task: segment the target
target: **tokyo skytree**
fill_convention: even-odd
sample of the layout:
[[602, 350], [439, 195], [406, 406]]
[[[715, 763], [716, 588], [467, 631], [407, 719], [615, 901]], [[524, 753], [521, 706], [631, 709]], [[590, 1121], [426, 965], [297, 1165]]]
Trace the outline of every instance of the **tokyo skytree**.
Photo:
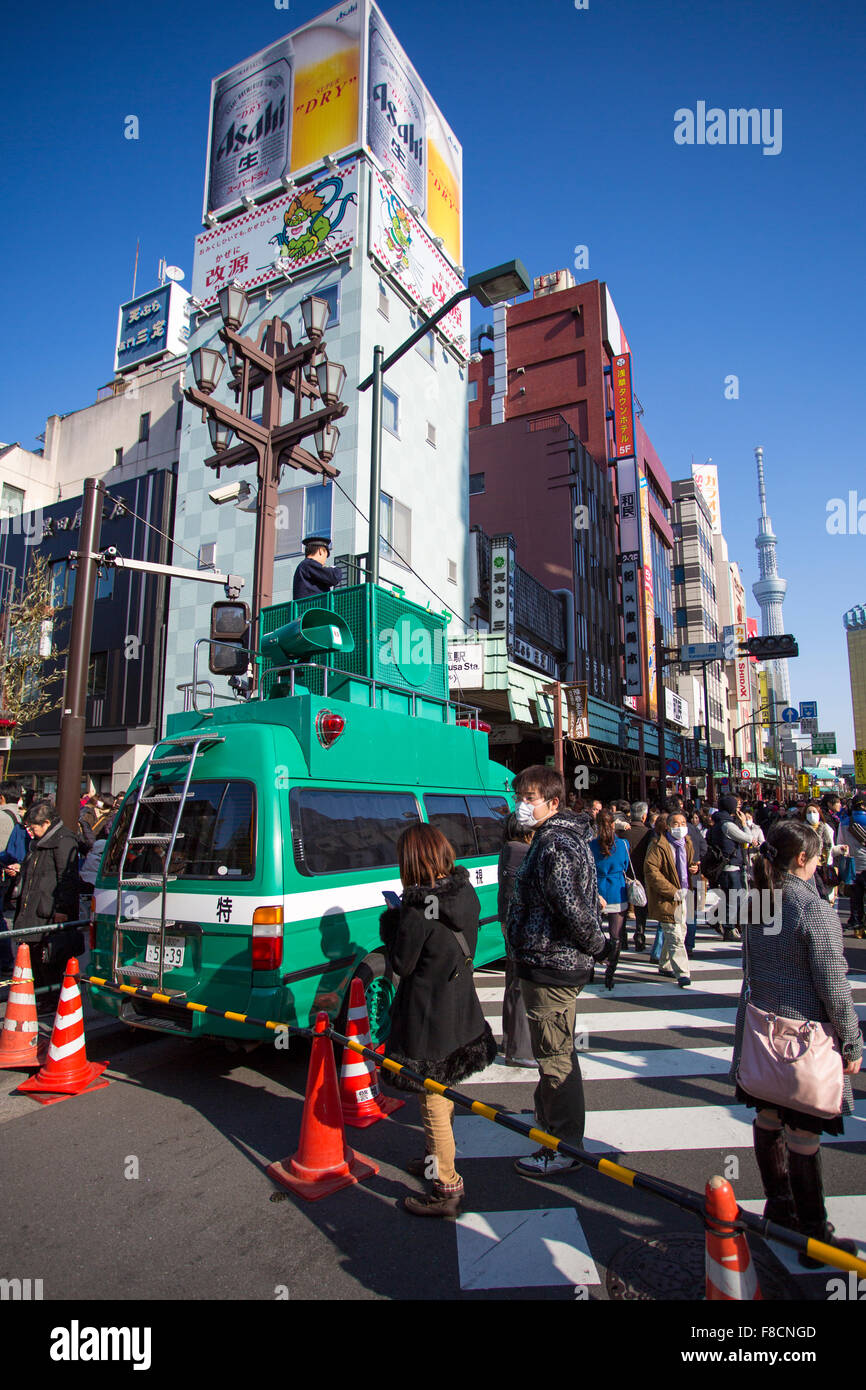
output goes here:
[[[785, 632], [782, 607], [787, 588], [787, 581], [778, 575], [776, 557], [776, 538], [767, 512], [762, 447], [756, 447], [755, 454], [757, 464], [758, 486], [761, 515], [758, 522], [759, 532], [755, 542], [758, 553], [759, 579], [751, 588], [761, 610], [762, 620], [761, 636], [777, 636]], [[778, 703], [782, 707], [790, 705], [790, 688], [788, 663], [785, 659], [767, 663], [768, 676]]]

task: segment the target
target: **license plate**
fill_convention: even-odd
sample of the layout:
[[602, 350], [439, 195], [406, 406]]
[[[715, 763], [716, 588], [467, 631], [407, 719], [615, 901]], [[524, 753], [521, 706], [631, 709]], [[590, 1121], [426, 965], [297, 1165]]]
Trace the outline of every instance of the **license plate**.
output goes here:
[[[163, 953], [163, 966], [168, 967], [179, 967], [183, 965], [185, 948], [185, 942], [183, 938], [167, 937], [165, 943]], [[159, 960], [159, 947], [157, 942], [149, 943], [146, 948], [145, 962], [157, 964]]]

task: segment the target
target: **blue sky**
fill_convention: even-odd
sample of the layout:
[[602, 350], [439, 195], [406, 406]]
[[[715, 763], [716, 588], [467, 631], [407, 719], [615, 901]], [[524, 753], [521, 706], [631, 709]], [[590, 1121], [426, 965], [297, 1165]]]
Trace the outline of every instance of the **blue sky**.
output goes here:
[[[697, 7], [685, 0], [592, 0], [580, 11], [571, 0], [384, 0], [383, 10], [464, 147], [465, 263], [470, 271], [519, 255], [532, 275], [572, 265], [577, 244], [589, 246], [589, 266], [577, 276], [608, 281], [634, 353], [635, 390], [645, 408], [644, 423], [672, 478], [686, 475], [692, 456], [719, 464], [723, 527], [748, 588], [757, 576], [754, 540], [758, 511], [753, 449], [762, 444], [781, 573], [789, 580], [785, 626], [799, 638], [801, 657], [791, 665], [793, 699], [818, 699], [821, 728], [838, 730], [840, 754], [850, 757], [853, 735], [842, 612], [866, 599], [865, 536], [827, 534], [827, 503], [853, 490], [866, 499], [861, 421], [864, 215], [862, 74], [866, 67], [866, 16], [857, 2], [737, 0]], [[112, 373], [117, 304], [130, 295], [136, 239], [142, 240], [138, 289], [149, 288], [162, 255], [191, 272], [193, 241], [199, 229], [210, 78], [327, 7], [316, 0], [293, 0], [288, 12], [267, 1], [150, 0], [146, 7], [50, 3], [16, 7], [4, 17], [3, 166], [9, 177], [1, 239], [5, 300], [17, 347], [3, 351], [0, 439], [33, 446], [48, 414], [83, 407]], [[782, 108], [782, 152], [765, 156], [760, 146], [682, 146], [674, 142], [674, 111], [708, 107]], [[140, 140], [122, 138], [127, 114], [140, 117]], [[739, 377], [739, 399], [724, 399], [725, 377]]]

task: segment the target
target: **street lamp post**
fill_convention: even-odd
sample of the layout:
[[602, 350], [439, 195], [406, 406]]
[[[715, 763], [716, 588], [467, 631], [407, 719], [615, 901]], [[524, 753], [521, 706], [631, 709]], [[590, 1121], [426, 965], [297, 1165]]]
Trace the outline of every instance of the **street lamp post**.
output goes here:
[[[340, 435], [333, 422], [347, 414], [348, 406], [338, 400], [347, 374], [341, 365], [328, 362], [323, 335], [330, 311], [326, 300], [310, 295], [300, 303], [307, 339], [295, 345], [288, 325], [278, 316], [263, 323], [257, 341], [238, 335], [248, 308], [247, 295], [234, 284], [220, 291], [219, 300], [224, 327], [218, 334], [227, 349], [232, 375], [229, 385], [236, 398], [237, 410], [212, 398], [226, 362], [217, 349], [201, 348], [190, 355], [197, 386], [185, 388], [184, 397], [206, 415], [214, 454], [203, 461], [219, 475], [221, 470], [256, 463], [258, 484], [252, 611], [253, 633], [257, 631], [261, 610], [272, 602], [277, 494], [282, 467], [287, 464], [325, 478], [335, 478], [340, 471], [331, 463]], [[281, 424], [283, 391], [294, 396], [292, 419]], [[252, 418], [251, 405], [253, 394], [262, 389], [261, 422]], [[316, 456], [300, 446], [302, 440], [315, 435]], [[228, 442], [233, 432], [242, 443], [230, 448]], [[315, 407], [304, 414], [305, 401]]]
[[431, 315], [423, 319], [418, 328], [384, 360], [384, 349], [380, 344], [374, 347], [373, 372], [358, 385], [358, 391], [367, 391], [372, 385], [371, 468], [368, 558], [368, 580], [373, 583], [379, 583], [379, 533], [382, 436], [382, 395], [384, 374], [435, 326], [466, 298], [475, 297], [484, 307], [491, 307], [532, 289], [528, 273], [520, 260], [513, 260], [492, 269], [472, 275], [466, 286], [454, 294]]

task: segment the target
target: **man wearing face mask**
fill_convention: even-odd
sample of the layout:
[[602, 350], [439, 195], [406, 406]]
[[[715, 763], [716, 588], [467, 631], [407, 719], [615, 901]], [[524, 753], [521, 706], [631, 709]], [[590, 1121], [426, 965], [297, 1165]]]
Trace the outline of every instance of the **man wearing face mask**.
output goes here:
[[[612, 947], [601, 927], [595, 863], [588, 844], [596, 831], [591, 816], [559, 810], [565, 801], [562, 775], [540, 764], [527, 769], [514, 780], [518, 823], [535, 831], [530, 848], [518, 871], [507, 922], [508, 947], [516, 966], [527, 1017], [533, 1054], [541, 1075], [534, 1095], [538, 1126], [567, 1143], [582, 1145], [586, 1117], [583, 1086], [574, 1040], [577, 995], [592, 978], [594, 962], [606, 960]], [[515, 1162], [516, 1171], [527, 1177], [544, 1178], [578, 1166], [577, 1162], [548, 1148]]]

